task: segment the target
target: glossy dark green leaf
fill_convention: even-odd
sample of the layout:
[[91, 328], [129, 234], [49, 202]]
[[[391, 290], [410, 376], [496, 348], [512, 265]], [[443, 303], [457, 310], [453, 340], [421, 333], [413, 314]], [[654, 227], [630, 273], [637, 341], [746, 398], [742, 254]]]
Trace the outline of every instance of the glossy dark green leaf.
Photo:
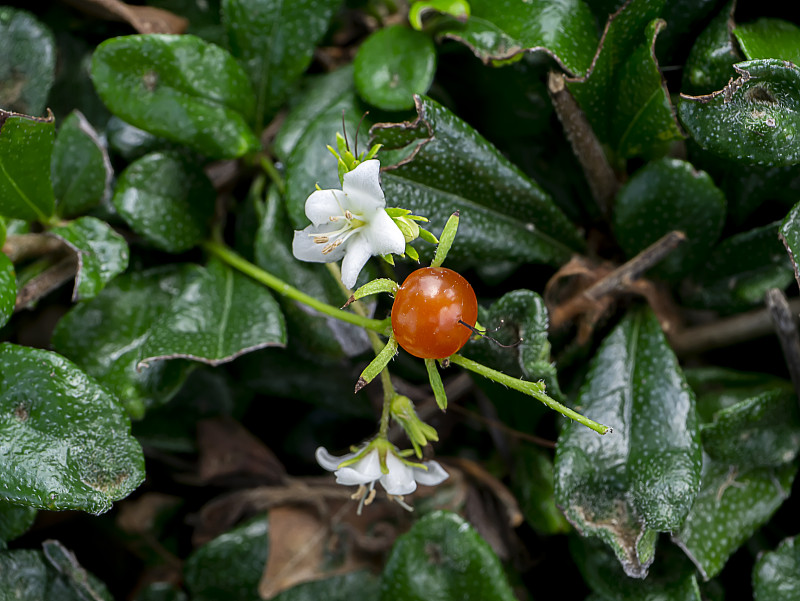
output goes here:
[[796, 64], [800, 64], [800, 29], [796, 25], [785, 20], [765, 17], [751, 23], [739, 24], [733, 29], [733, 33], [743, 53], [748, 60], [773, 58], [786, 60]]
[[70, 222], [65, 225], [52, 228], [48, 233], [62, 240], [77, 253], [78, 267], [73, 295], [73, 300], [86, 300], [94, 297], [115, 277], [123, 272], [128, 266], [129, 252], [127, 242], [105, 222], [93, 217], [85, 216]]
[[381, 601], [459, 601], [470, 598], [480, 599], [484, 601], [512, 601], [516, 599], [508, 582], [501, 563], [486, 541], [463, 518], [452, 512], [436, 511], [421, 518], [411, 529], [396, 540], [385, 566], [381, 584]]
[[187, 560], [184, 567], [186, 583], [193, 601], [251, 601], [258, 598], [258, 586], [266, 563], [269, 547], [269, 522], [267, 516], [263, 515], [251, 519], [228, 532], [219, 536], [196, 550]]
[[584, 415], [613, 427], [613, 432], [602, 437], [575, 422], [566, 423], [557, 445], [555, 497], [568, 519], [586, 536], [595, 536], [609, 544], [629, 576], [643, 578], [654, 558], [655, 542], [658, 532], [672, 531], [680, 527], [691, 507], [700, 485], [701, 454], [694, 398], [654, 315], [648, 310], [638, 310], [628, 314], [603, 342], [592, 362], [576, 403]]
[[380, 593], [380, 579], [368, 571], [363, 570], [355, 572], [350, 572], [343, 575], [316, 581], [304, 583], [291, 588], [274, 597], [274, 601], [352, 601], [353, 599], [378, 600]]
[[594, 19], [586, 4], [580, 0], [565, 0], [555, 4], [548, 0], [533, 0], [529, 2], [518, 2], [511, 0], [469, 0], [471, 15], [464, 23], [452, 18], [436, 32], [447, 39], [454, 39], [464, 44], [485, 63], [510, 59], [525, 51], [546, 53], [568, 72], [576, 75], [583, 74], [589, 69], [598, 41]]
[[249, 76], [256, 93], [256, 118], [258, 123], [263, 123], [262, 119], [270, 117], [285, 99], [291, 86], [309, 66], [316, 46], [328, 27], [330, 20], [342, 0], [294, 0], [288, 3], [281, 0], [223, 0], [222, 5], [223, 20], [232, 54], [237, 58]]
[[800, 449], [800, 412], [794, 391], [773, 389], [754, 396], [717, 412], [712, 422], [701, 426], [701, 432], [704, 450], [717, 462], [737, 465], [740, 469], [765, 466], [778, 466], [793, 460]]
[[42, 119], [7, 112], [0, 108], [0, 215], [30, 221], [46, 221], [54, 212], [54, 198], [50, 175], [50, 163], [55, 135], [54, 120], [52, 116]]
[[[114, 601], [105, 585], [79, 565], [73, 554], [56, 541], [48, 541], [43, 544], [45, 551], [29, 549], [21, 549], [9, 551], [0, 551], [0, 594], [3, 601], [8, 600], [36, 601], [45, 599], [49, 601]], [[65, 569], [59, 556], [66, 555], [71, 563], [69, 572]]]
[[231, 55], [221, 48], [190, 35], [161, 35], [154, 34], [111, 38], [99, 45], [92, 59], [92, 77], [99, 95], [113, 113], [127, 122], [159, 136], [182, 144], [214, 158], [229, 158], [238, 157], [258, 149], [259, 142], [247, 123], [254, 115], [255, 100], [248, 77]]
[[696, 171], [690, 163], [676, 159], [664, 159], [651, 162], [635, 173], [619, 192], [612, 217], [614, 230], [618, 242], [630, 258], [672, 230], [682, 230], [687, 236], [686, 241], [652, 270], [663, 277], [674, 278], [686, 274], [707, 255], [719, 236], [724, 222], [726, 205], [724, 196], [706, 172]]
[[527, 445], [515, 450], [515, 466], [512, 479], [512, 487], [526, 521], [539, 535], [549, 535], [565, 533], [570, 530], [570, 526], [556, 505], [553, 494], [554, 486], [554, 472], [552, 458], [540, 449]]
[[137, 366], [143, 357], [142, 347], [151, 328], [169, 308], [174, 298], [178, 296], [196, 272], [194, 266], [167, 266], [126, 274], [115, 279], [95, 298], [72, 308], [57, 324], [52, 341], [55, 350], [71, 359], [119, 398], [133, 418], [142, 418], [146, 408], [164, 403], [172, 397], [186, 378], [187, 362], [179, 361], [160, 362], [145, 370], [138, 370]]
[[[296, 259], [292, 253], [292, 233], [281, 198], [273, 187], [268, 193], [262, 221], [258, 231], [254, 250], [256, 264], [295, 287], [316, 298], [334, 306], [342, 306], [347, 300], [343, 291], [325, 265], [303, 262]], [[286, 317], [290, 338], [297, 347], [306, 349], [319, 358], [328, 357], [354, 356], [369, 348], [369, 341], [361, 328], [318, 314], [304, 304], [280, 297], [279, 301]]]
[[168, 252], [177, 253], [190, 249], [206, 237], [213, 215], [216, 192], [200, 166], [177, 153], [156, 152], [147, 155], [128, 166], [120, 176], [112, 201], [118, 212], [131, 228], [155, 246]]
[[226, 363], [243, 354], [269, 346], [283, 346], [286, 342], [286, 329], [279, 305], [267, 288], [218, 261], [214, 261], [186, 286], [167, 312], [151, 328], [147, 339], [142, 348], [143, 364], [165, 359], [185, 358], [214, 365]]
[[57, 202], [57, 213], [64, 218], [80, 214], [96, 206], [110, 197], [110, 189], [113, 170], [107, 153], [93, 127], [80, 112], [74, 111], [62, 122], [53, 147], [51, 170], [53, 189]]
[[0, 452], [5, 467], [0, 474], [0, 498], [44, 509], [78, 509], [97, 514], [107, 511], [114, 502], [129, 495], [144, 480], [144, 460], [141, 447], [130, 434], [130, 421], [121, 404], [93, 379], [64, 357], [51, 352], [5, 343], [0, 346], [0, 366], [5, 377], [0, 382], [0, 409], [4, 417], [0, 426]]
[[4, 326], [13, 315], [16, 301], [17, 291], [16, 275], [14, 265], [5, 253], [0, 252], [0, 327]]
[[[582, 239], [573, 225], [556, 206], [549, 195], [535, 182], [529, 179], [482, 136], [448, 110], [429, 98], [417, 97], [418, 118], [412, 122], [378, 124], [371, 129], [373, 141], [386, 146], [379, 156], [383, 164], [382, 183], [387, 199], [431, 220], [430, 230], [438, 236], [451, 213], [459, 209], [461, 217], [458, 234], [447, 259], [463, 264], [473, 265], [500, 260], [534, 262], [558, 265], [568, 260], [574, 250], [582, 246]], [[429, 253], [429, 248], [420, 246], [421, 250]]]
[[778, 237], [778, 222], [736, 234], [722, 241], [692, 275], [691, 281], [682, 288], [682, 295], [686, 303], [696, 307], [732, 312], [740, 311], [763, 303], [766, 292], [772, 288], [785, 289], [793, 280], [792, 265]]
[[686, 61], [683, 80], [683, 90], [689, 94], [708, 94], [725, 86], [728, 82], [733, 64], [743, 59], [734, 43], [732, 31], [734, 25], [733, 18], [734, 3], [731, 2], [724, 7], [697, 38]]
[[799, 201], [786, 216], [781, 223], [779, 232], [780, 238], [784, 245], [794, 269], [796, 279], [800, 284], [800, 203]]
[[53, 36], [49, 29], [28, 12], [4, 6], [0, 10], [0, 56], [4, 57], [0, 65], [0, 107], [10, 111], [38, 116], [43, 114], [50, 87], [53, 83], [56, 61], [56, 50]]
[[399, 25], [395, 25], [374, 32], [360, 47], [354, 62], [354, 79], [356, 88], [362, 99], [379, 108], [388, 110], [414, 109], [414, 94], [425, 94], [432, 83], [436, 68], [436, 52], [432, 40], [428, 35]]
[[604, 35], [591, 71], [584, 76], [568, 82], [568, 86], [583, 110], [599, 139], [612, 149], [614, 159], [623, 159], [635, 156], [662, 156], [671, 141], [681, 139], [682, 134], [675, 119], [668, 92], [664, 84], [654, 52], [656, 37], [665, 24], [659, 17], [664, 5], [665, 0], [646, 0], [629, 3], [609, 18]]
[[758, 558], [753, 571], [753, 592], [755, 601], [790, 601], [800, 596], [800, 547], [797, 543], [797, 537], [784, 539], [775, 550], [765, 553]]
[[628, 578], [612, 553], [595, 540], [573, 538], [570, 542], [570, 550], [586, 583], [598, 596], [598, 600], [611, 601], [700, 601], [706, 599], [701, 594], [698, 585], [696, 571], [690, 561], [675, 547], [658, 548], [658, 559], [645, 579]]
[[704, 578], [712, 578], [720, 572], [731, 555], [764, 524], [789, 496], [797, 465], [788, 464], [777, 468], [756, 468], [740, 472], [737, 466], [718, 463], [706, 457], [703, 462], [702, 485], [691, 511], [680, 529], [673, 535], [673, 539], [693, 561]]
[[23, 534], [32, 526], [37, 515], [37, 510], [32, 507], [18, 505], [14, 505], [5, 501], [0, 501], [0, 554], [6, 546], [6, 543], [18, 537]]
[[693, 139], [702, 147], [721, 156], [743, 162], [770, 166], [793, 165], [800, 161], [800, 69], [791, 63], [777, 59], [763, 59], [737, 63], [734, 68], [738, 77], [723, 89], [704, 96], [682, 96], [677, 108], [681, 121]]

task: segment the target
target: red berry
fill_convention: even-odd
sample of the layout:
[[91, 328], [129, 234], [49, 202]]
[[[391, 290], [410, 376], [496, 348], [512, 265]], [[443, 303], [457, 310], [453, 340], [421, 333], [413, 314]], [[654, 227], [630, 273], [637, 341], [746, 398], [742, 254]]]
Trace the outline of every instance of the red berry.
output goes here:
[[455, 353], [464, 346], [472, 334], [471, 330], [458, 320], [474, 327], [477, 320], [477, 301], [473, 288], [463, 276], [449, 269], [440, 267], [429, 267], [417, 270], [411, 273], [397, 291], [391, 313], [392, 330], [399, 345], [412, 355], [422, 358], [445, 358]]

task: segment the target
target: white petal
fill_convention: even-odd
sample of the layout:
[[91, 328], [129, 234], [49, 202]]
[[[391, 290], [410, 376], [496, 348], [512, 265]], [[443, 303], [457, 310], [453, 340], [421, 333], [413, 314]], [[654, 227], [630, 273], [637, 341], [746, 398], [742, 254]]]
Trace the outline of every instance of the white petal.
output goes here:
[[320, 466], [329, 471], [336, 471], [342, 462], [350, 459], [355, 456], [355, 453], [350, 453], [340, 457], [333, 456], [323, 447], [318, 447], [315, 453], [315, 457]]
[[361, 270], [368, 260], [373, 254], [369, 244], [361, 232], [355, 234], [348, 240], [346, 253], [341, 267], [342, 283], [349, 289], [355, 288], [357, 278]]
[[389, 216], [384, 209], [375, 212], [368, 224], [363, 228], [365, 231], [361, 235], [365, 237], [371, 249], [372, 255], [397, 254], [402, 254], [405, 250], [405, 239], [400, 229]]
[[352, 467], [346, 467], [336, 471], [336, 483], [347, 486], [354, 485], [369, 484], [370, 482], [374, 482], [375, 478], [372, 478], [357, 470]]
[[307, 226], [303, 231], [295, 231], [292, 246], [292, 252], [297, 259], [308, 262], [316, 262], [320, 263], [335, 262], [341, 259], [345, 254], [347, 247], [347, 243], [343, 243], [327, 254], [323, 254], [323, 250], [328, 244], [319, 244], [314, 241], [313, 235], [318, 234], [325, 234], [327, 231], [337, 229], [337, 224], [333, 223], [319, 227]]
[[353, 170], [343, 175], [343, 191], [349, 196], [348, 207], [355, 213], [361, 213], [385, 207], [384, 191], [381, 189], [379, 177], [380, 173], [380, 162], [376, 159], [371, 159], [360, 164]]
[[405, 495], [414, 492], [417, 486], [414, 478], [413, 469], [405, 464], [392, 453], [387, 453], [387, 458], [386, 462], [390, 473], [382, 475], [380, 481], [388, 494], [395, 495]]
[[428, 467], [427, 471], [420, 468], [414, 468], [414, 477], [419, 484], [430, 486], [438, 485], [449, 477], [449, 475], [439, 463], [435, 461], [428, 461], [423, 464]]
[[[319, 226], [330, 223], [330, 216], [342, 216], [347, 206], [347, 197], [341, 190], [329, 189], [327, 190], [318, 190], [312, 193], [307, 199], [305, 205], [305, 212], [307, 217], [314, 225]], [[345, 223], [340, 220], [340, 224]]]

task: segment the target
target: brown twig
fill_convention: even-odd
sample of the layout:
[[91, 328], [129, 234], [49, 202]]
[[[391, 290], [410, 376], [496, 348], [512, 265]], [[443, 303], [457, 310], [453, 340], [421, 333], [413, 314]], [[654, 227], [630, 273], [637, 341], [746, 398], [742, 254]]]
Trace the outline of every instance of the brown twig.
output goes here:
[[73, 254], [64, 258], [27, 282], [18, 292], [15, 307], [15, 311], [19, 311], [27, 306], [32, 302], [41, 298], [76, 276], [78, 264], [76, 255]]
[[768, 291], [766, 295], [766, 305], [771, 317], [775, 332], [779, 340], [786, 364], [799, 401], [800, 399], [800, 337], [798, 333], [796, 315], [797, 311], [793, 311], [784, 293], [780, 289], [774, 288]]
[[582, 167], [594, 199], [604, 216], [608, 217], [611, 212], [611, 206], [620, 184], [604, 152], [601, 144], [582, 110], [566, 86], [564, 75], [551, 70], [548, 77], [548, 90], [552, 103], [575, 155]]
[[10, 260], [14, 263], [34, 257], [40, 257], [46, 254], [64, 250], [68, 247], [58, 238], [46, 234], [36, 233], [8, 235], [2, 247], [2, 252], [8, 256]]

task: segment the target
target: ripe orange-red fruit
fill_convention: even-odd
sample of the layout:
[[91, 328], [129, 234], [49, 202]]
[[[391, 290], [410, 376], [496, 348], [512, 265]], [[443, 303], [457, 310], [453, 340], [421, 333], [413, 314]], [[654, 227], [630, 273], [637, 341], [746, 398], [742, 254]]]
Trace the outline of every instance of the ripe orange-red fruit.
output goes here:
[[449, 269], [440, 267], [430, 267], [417, 270], [411, 273], [397, 291], [391, 313], [392, 328], [395, 338], [401, 347], [414, 356], [439, 359], [448, 357], [463, 347], [472, 334], [472, 330], [460, 323], [459, 319], [473, 328], [477, 320], [477, 301], [473, 288], [463, 276]]

